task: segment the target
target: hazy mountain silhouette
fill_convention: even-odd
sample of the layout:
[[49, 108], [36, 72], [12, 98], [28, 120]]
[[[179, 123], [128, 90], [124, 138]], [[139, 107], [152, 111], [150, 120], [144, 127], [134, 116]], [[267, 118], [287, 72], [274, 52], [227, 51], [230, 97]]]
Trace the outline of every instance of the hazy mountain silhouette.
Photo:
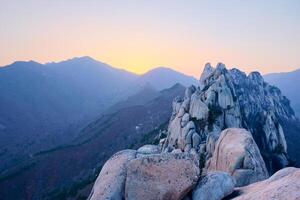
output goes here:
[[88, 57], [82, 57], [61, 62], [43, 65], [33, 61], [27, 62], [16, 62], [6, 67], [0, 68], [0, 88], [1, 92], [0, 103], [1, 116], [0, 117], [1, 164], [0, 169], [2, 170], [28, 157], [37, 150], [45, 149], [63, 142], [74, 135], [78, 125], [86, 122], [90, 120], [109, 106], [121, 99], [123, 94], [119, 91], [124, 91], [136, 77], [134, 74], [121, 70], [113, 68], [103, 63], [94, 60]]
[[198, 82], [194, 77], [186, 75], [169, 68], [163, 67], [159, 67], [149, 71], [138, 78], [138, 83], [142, 84], [143, 86], [143, 83], [151, 83], [155, 88], [159, 90], [171, 87], [172, 86], [177, 83], [179, 83], [187, 87], [193, 84], [198, 86]]
[[300, 79], [300, 69], [294, 71], [281, 73], [274, 73], [268, 74], [264, 76], [264, 79], [271, 84], [277, 86], [282, 92], [291, 102], [292, 107], [295, 111], [297, 116], [300, 117], [300, 95], [299, 91]]
[[1, 93], [0, 100], [0, 157], [1, 161], [0, 168], [0, 172], [8, 169], [12, 166], [25, 160], [30, 158], [35, 152], [45, 150], [67, 142], [74, 138], [77, 134], [79, 129], [99, 115], [110, 106], [126, 98], [142, 89], [147, 85], [160, 90], [171, 86], [178, 82], [186, 85], [194, 83], [195, 79], [169, 69], [161, 68], [157, 70], [153, 70], [143, 75], [139, 76], [133, 73], [118, 69], [88, 57], [79, 57], [60, 62], [43, 64], [32, 61], [26, 62], [19, 61], [7, 66], [0, 68], [0, 89]]

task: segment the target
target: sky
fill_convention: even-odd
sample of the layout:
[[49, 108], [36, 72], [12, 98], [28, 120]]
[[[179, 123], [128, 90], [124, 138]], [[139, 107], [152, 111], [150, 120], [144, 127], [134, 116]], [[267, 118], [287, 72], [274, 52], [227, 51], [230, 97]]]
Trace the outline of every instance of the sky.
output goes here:
[[159, 66], [166, 66], [195, 77], [199, 77], [205, 63], [209, 62], [213, 65], [223, 61], [229, 68], [236, 67], [246, 72], [257, 71], [263, 73], [291, 71], [300, 67], [300, 0], [294, 0], [188, 0], [66, 0], [0, 0], [0, 67], [18, 60], [34, 60], [42, 63], [65, 60], [73, 57], [88, 56], [116, 67], [125, 69], [140, 74]]

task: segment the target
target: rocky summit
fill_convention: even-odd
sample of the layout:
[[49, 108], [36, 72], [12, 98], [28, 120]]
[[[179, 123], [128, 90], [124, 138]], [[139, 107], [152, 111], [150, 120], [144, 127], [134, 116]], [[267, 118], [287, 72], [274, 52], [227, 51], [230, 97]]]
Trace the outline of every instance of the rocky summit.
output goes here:
[[128, 150], [117, 153], [105, 164], [96, 181], [89, 199], [121, 199], [133, 200], [138, 199], [150, 200], [154, 199], [189, 200], [252, 199], [300, 199], [300, 183], [298, 179], [300, 169], [287, 167], [292, 164], [286, 139], [289, 134], [283, 127], [282, 121], [297, 121], [288, 99], [282, 95], [279, 89], [266, 83], [258, 72], [253, 72], [248, 75], [236, 69], [227, 70], [224, 64], [220, 63], [214, 68], [208, 62], [205, 66], [198, 85], [192, 85], [186, 89], [184, 97], [176, 97], [172, 103], [173, 110], [166, 133], [165, 138], [160, 138], [159, 146], [151, 145], [146, 145], [137, 150]]
[[212, 153], [213, 148], [208, 151], [204, 151], [207, 143], [211, 144], [211, 137], [218, 138], [220, 132], [225, 129], [230, 127], [243, 128], [250, 131], [263, 156], [267, 169], [271, 173], [288, 165], [287, 151], [287, 146], [283, 130], [279, 120], [281, 118], [294, 120], [294, 113], [289, 104], [289, 100], [281, 94], [279, 89], [266, 83], [258, 72], [253, 72], [247, 75], [237, 69], [227, 70], [224, 64], [220, 63], [214, 69], [210, 64], [206, 64], [200, 79], [199, 87], [191, 86], [186, 90], [185, 97], [176, 99], [173, 103], [173, 113], [168, 130], [169, 134], [164, 147], [164, 151], [171, 151], [179, 147], [183, 151], [188, 152], [193, 148], [208, 160]]

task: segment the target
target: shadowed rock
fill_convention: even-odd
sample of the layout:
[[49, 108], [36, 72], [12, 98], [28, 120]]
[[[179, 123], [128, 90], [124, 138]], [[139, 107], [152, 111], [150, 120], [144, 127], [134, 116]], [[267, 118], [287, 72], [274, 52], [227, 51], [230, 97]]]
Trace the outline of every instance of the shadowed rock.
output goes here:
[[234, 189], [235, 183], [234, 179], [228, 174], [224, 172], [210, 172], [200, 180], [197, 185], [194, 189], [192, 194], [193, 200], [219, 200], [223, 198], [232, 193]]

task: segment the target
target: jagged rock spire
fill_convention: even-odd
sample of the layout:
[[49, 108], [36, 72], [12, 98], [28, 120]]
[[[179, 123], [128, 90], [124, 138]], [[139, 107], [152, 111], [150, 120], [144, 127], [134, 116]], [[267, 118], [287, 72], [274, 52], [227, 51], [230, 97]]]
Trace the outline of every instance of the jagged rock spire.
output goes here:
[[211, 152], [205, 151], [208, 135], [219, 133], [223, 130], [230, 127], [245, 128], [251, 132], [261, 151], [269, 172], [271, 173], [287, 165], [287, 147], [283, 131], [279, 122], [279, 117], [288, 118], [293, 118], [294, 116], [287, 99], [280, 93], [280, 90], [266, 83], [258, 72], [253, 72], [248, 75], [236, 69], [228, 70], [223, 63], [218, 63], [214, 69], [209, 62], [207, 63], [200, 78], [200, 87], [197, 88], [192, 86], [187, 89], [184, 100], [173, 102], [173, 113], [168, 130], [168, 136], [165, 142], [164, 147], [165, 151], [171, 151], [178, 148], [184, 151], [194, 151], [200, 154], [204, 154], [207, 160]]
[[205, 80], [212, 74], [215, 69], [212, 67], [210, 63], [206, 63], [204, 67], [203, 71], [200, 77], [200, 88], [202, 89], [205, 84]]

